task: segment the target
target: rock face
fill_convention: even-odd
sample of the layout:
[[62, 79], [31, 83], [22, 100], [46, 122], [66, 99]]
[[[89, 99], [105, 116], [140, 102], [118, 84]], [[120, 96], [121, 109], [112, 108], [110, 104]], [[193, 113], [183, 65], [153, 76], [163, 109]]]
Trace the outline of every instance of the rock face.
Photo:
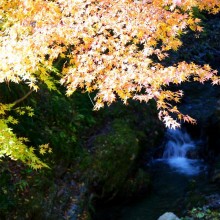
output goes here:
[[214, 194], [207, 196], [206, 197], [208, 203], [205, 207], [204, 205], [204, 208], [219, 210], [220, 206], [220, 194], [216, 193], [217, 194]]
[[167, 212], [165, 213], [161, 216], [157, 219], [159, 220], [180, 220], [174, 213], [170, 212]]

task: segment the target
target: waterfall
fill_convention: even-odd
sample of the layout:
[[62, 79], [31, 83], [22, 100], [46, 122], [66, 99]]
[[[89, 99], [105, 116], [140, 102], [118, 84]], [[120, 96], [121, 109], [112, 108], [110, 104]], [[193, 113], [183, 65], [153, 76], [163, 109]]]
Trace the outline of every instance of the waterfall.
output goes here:
[[199, 174], [204, 167], [201, 160], [187, 158], [187, 153], [188, 155], [189, 151], [196, 150], [197, 146], [197, 142], [192, 140], [188, 133], [185, 131], [178, 129], [174, 130], [172, 129], [168, 129], [166, 133], [166, 140], [165, 147], [162, 159], [162, 161], [166, 163], [177, 172], [182, 173], [188, 175], [195, 175]]
[[188, 151], [196, 148], [196, 146], [194, 142], [191, 139], [188, 133], [181, 131], [183, 130], [178, 129], [174, 130], [172, 129], [168, 129], [166, 133], [167, 139], [167, 141], [165, 145], [165, 149], [163, 154], [163, 158], [175, 158], [179, 157], [184, 158], [186, 157]]

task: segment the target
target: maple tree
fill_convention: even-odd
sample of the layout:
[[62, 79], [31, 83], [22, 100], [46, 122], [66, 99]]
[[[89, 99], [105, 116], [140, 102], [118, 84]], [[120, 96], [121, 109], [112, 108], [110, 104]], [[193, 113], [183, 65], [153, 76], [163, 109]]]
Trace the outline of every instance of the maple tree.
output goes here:
[[[71, 95], [78, 87], [87, 92], [96, 92], [94, 109], [98, 109], [119, 99], [126, 103], [130, 99], [147, 102], [152, 99], [156, 101], [160, 119], [169, 127], [174, 128], [180, 125], [179, 121], [196, 122], [190, 116], [182, 114], [175, 105], [170, 104], [174, 102], [178, 103], [183, 95], [182, 91], [169, 91], [169, 84], [179, 84], [190, 80], [202, 82], [210, 81], [214, 84], [219, 84], [220, 80], [216, 71], [211, 69], [209, 65], [200, 66], [193, 63], [181, 62], [171, 66], [163, 66], [161, 62], [155, 61], [154, 56], [160, 61], [166, 59], [168, 50], [177, 50], [182, 44], [180, 38], [189, 28], [199, 32], [203, 30], [200, 24], [201, 20], [193, 16], [193, 7], [215, 14], [220, 11], [220, 0], [141, 0], [21, 0], [1, 0], [0, 7], [0, 83], [7, 83], [11, 82], [18, 83], [24, 82], [33, 90], [38, 91], [40, 81], [46, 83], [49, 89], [56, 89], [55, 82], [52, 75], [59, 75], [61, 84], [67, 87], [67, 95]], [[6, 113], [14, 108], [15, 103], [10, 104], [0, 103], [0, 118], [1, 141], [0, 156], [7, 155], [15, 159], [21, 159], [37, 169], [45, 165], [33, 156], [33, 148], [25, 148], [22, 139], [18, 139], [9, 127], [8, 123], [16, 123], [16, 119], [9, 120]], [[64, 61], [60, 72], [55, 67], [60, 59]], [[170, 116], [176, 113], [177, 119]], [[26, 153], [21, 157], [21, 151]]]

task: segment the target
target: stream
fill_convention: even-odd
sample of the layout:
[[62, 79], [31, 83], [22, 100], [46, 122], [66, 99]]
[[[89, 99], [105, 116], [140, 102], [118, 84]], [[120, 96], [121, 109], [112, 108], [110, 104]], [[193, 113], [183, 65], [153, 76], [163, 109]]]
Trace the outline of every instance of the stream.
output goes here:
[[134, 201], [133, 203], [125, 204], [121, 206], [115, 206], [102, 209], [97, 216], [97, 220], [101, 219], [110, 220], [157, 220], [164, 212], [173, 212], [181, 217], [187, 208], [184, 200], [186, 200], [186, 196], [191, 190], [196, 188], [197, 194], [203, 193], [208, 194], [216, 191], [216, 187], [214, 190], [208, 181], [207, 174], [207, 170], [208, 168], [204, 161], [198, 158], [198, 154], [194, 153], [198, 150], [198, 146], [201, 145], [201, 141], [192, 140], [188, 133], [182, 130], [177, 129], [175, 130], [167, 130], [164, 146], [164, 150], [162, 158], [152, 160], [149, 164], [152, 176], [152, 192], [143, 199], [139, 201]]
[[192, 183], [199, 181], [201, 189], [205, 180], [206, 170], [206, 166], [201, 159], [193, 158], [189, 158], [191, 152], [196, 151], [200, 141], [193, 141], [187, 132], [179, 129], [174, 130], [168, 129], [166, 133], [166, 139], [163, 157], [159, 159], [156, 159], [151, 162], [151, 167], [153, 178], [153, 189], [151, 195], [145, 199], [135, 204], [129, 205], [123, 208], [122, 213], [120, 219], [125, 220], [155, 220], [159, 218], [159, 216], [166, 212], [173, 212], [179, 215], [183, 210], [181, 201]]

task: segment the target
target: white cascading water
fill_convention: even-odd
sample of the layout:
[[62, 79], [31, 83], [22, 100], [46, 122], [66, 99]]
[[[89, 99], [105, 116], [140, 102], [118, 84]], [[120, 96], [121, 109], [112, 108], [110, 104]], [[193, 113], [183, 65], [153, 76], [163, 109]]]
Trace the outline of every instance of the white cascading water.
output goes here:
[[187, 155], [190, 150], [196, 149], [196, 144], [190, 137], [188, 133], [179, 129], [168, 129], [166, 134], [167, 138], [167, 142], [166, 142], [162, 160], [170, 165], [170, 167], [174, 169], [178, 172], [188, 175], [196, 175], [200, 173], [201, 171], [202, 164], [201, 160], [195, 159], [191, 159], [187, 158]]

